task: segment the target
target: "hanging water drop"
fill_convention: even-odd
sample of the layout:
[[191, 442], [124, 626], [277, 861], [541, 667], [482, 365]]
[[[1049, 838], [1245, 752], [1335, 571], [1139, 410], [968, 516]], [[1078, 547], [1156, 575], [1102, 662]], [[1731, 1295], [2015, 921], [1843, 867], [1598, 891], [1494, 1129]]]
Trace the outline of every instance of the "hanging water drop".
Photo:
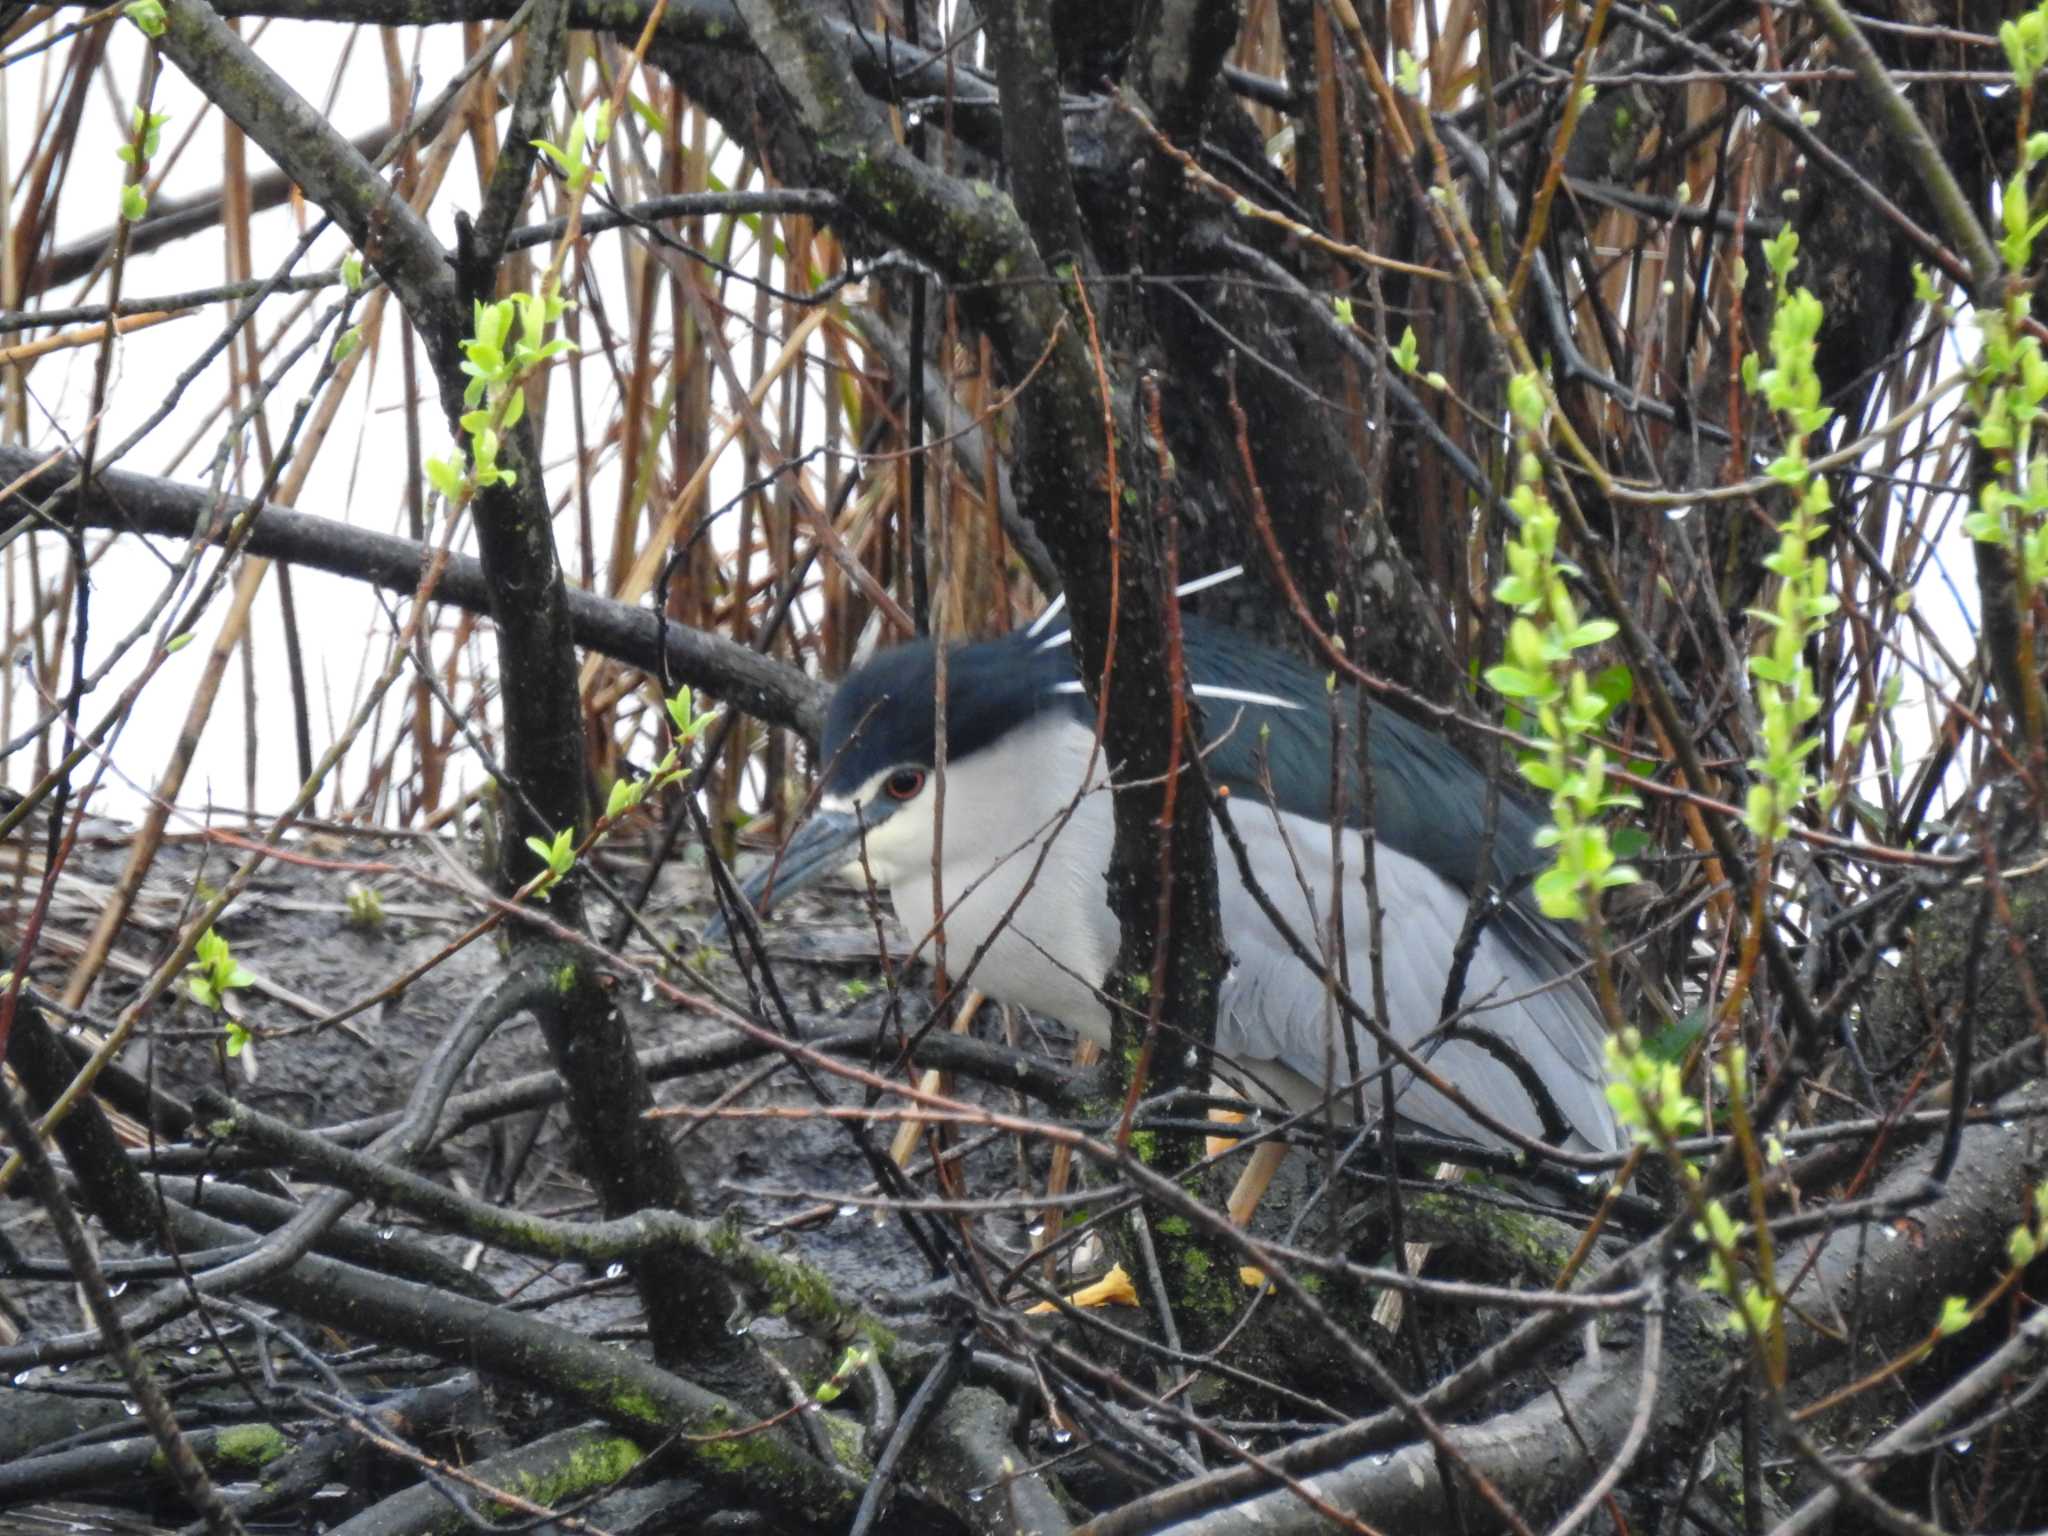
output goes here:
[[140, 1404], [132, 1400], [123, 1400], [122, 1405], [123, 1412], [128, 1416], [138, 1416], [140, 1412]]
[[612, 1280], [616, 1280], [624, 1277], [626, 1270], [622, 1262], [615, 1261], [607, 1266], [604, 1272], [605, 1278]]
[[984, 1501], [987, 1495], [987, 1489], [983, 1487], [971, 1487], [966, 1492], [965, 1497], [970, 1504], [978, 1504]]
[[841, 1203], [837, 1209], [836, 1215], [841, 1218], [849, 1218], [858, 1214], [859, 1208], [855, 1203]]

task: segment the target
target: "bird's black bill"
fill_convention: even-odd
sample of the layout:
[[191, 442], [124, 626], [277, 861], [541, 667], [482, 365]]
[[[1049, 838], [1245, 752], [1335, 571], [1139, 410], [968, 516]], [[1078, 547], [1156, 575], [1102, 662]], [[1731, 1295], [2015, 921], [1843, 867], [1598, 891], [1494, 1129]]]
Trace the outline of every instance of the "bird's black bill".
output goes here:
[[[850, 861], [864, 831], [862, 820], [851, 812], [823, 810], [815, 813], [794, 835], [779, 858], [746, 882], [741, 892], [751, 907], [764, 914], [773, 903], [820, 881]], [[705, 930], [702, 943], [710, 946], [725, 942], [730, 927], [721, 913]]]

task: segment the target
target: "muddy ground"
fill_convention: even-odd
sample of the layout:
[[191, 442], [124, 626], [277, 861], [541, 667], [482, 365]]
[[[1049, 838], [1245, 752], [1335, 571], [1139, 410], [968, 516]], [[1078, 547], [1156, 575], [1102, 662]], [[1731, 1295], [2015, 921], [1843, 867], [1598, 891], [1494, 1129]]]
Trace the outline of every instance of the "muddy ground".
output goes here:
[[[398, 993], [337, 1024], [331, 1017], [429, 962], [475, 922], [482, 907], [459, 888], [475, 879], [476, 850], [460, 843], [311, 831], [263, 869], [218, 927], [256, 979], [237, 1009], [253, 1036], [254, 1069], [225, 1053], [222, 1025], [177, 990], [151, 1011], [120, 1063], [182, 1100], [208, 1085], [303, 1127], [326, 1127], [401, 1107], [424, 1062], [459, 1014], [503, 972], [497, 937], [487, 937], [444, 959]], [[844, 1123], [820, 1118], [749, 1118], [748, 1111], [817, 1103], [793, 1073], [753, 1064], [657, 1083], [656, 1099], [668, 1108], [729, 1103], [731, 1116], [674, 1128], [701, 1215], [736, 1214], [749, 1235], [819, 1262], [850, 1298], [890, 1300], [933, 1278], [896, 1223], [853, 1204], [872, 1186]], [[795, 900], [768, 928], [777, 978], [807, 1033], [876, 1024], [889, 1002], [875, 926], [856, 892], [841, 890]], [[595, 1214], [560, 1107], [460, 1132], [435, 1148], [422, 1170], [469, 1192], [551, 1215]], [[165, 847], [84, 1011], [83, 1028], [105, 1030], [167, 952], [196, 892], [220, 885], [244, 850], [189, 836]], [[353, 1215], [396, 1241], [418, 1240], [470, 1265], [502, 1295], [531, 1299], [561, 1293], [547, 1315], [587, 1333], [632, 1334], [638, 1311], [627, 1283], [411, 1231], [405, 1221], [359, 1205]], [[111, 827], [78, 849], [62, 877], [31, 976], [58, 996], [130, 853], [126, 834]], [[665, 868], [646, 911], [654, 937], [688, 954], [713, 907], [700, 855], [689, 853]], [[629, 978], [619, 989], [642, 1050], [729, 1034], [716, 1017], [669, 1005]], [[462, 1088], [488, 1085], [549, 1067], [539, 1029], [524, 1016], [500, 1029], [471, 1067]], [[17, 1328], [70, 1330], [85, 1324], [70, 1284], [0, 1281]], [[0, 1235], [29, 1259], [56, 1255], [41, 1209], [15, 1192], [0, 1205]], [[985, 1194], [1015, 1187], [1023, 1175], [1013, 1143], [975, 1153], [969, 1182]], [[35, 896], [40, 854], [17, 849], [10, 880], [10, 939]], [[606, 876], [622, 891], [637, 883], [644, 850], [626, 846], [602, 860]], [[53, 1371], [39, 1370], [0, 1388], [0, 1420], [16, 1394], [69, 1388]], [[730, 957], [711, 960], [706, 980], [741, 1003], [747, 989]], [[1021, 1218], [991, 1218], [982, 1233], [1008, 1249], [1026, 1242]], [[642, 965], [658, 959], [647, 935], [634, 934], [620, 952]], [[922, 1006], [923, 968], [904, 975], [905, 1006]], [[859, 1104], [858, 1087], [827, 1078], [835, 1102]], [[1032, 1025], [1033, 1038], [1062, 1053], [1066, 1045]], [[1000, 1034], [1001, 1013], [987, 1009], [981, 1028]], [[601, 927], [616, 910], [597, 900], [591, 906]], [[888, 922], [886, 943], [903, 946], [903, 934]], [[885, 1147], [895, 1127], [873, 1133]]]

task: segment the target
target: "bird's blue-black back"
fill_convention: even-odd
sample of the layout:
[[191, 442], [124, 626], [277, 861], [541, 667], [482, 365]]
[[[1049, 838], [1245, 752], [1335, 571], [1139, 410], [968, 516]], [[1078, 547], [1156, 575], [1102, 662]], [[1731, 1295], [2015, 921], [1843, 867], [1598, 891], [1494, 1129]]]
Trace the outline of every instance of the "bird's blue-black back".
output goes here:
[[[1194, 683], [1286, 700], [1294, 709], [1217, 697], [1201, 698], [1208, 774], [1237, 799], [1274, 800], [1281, 810], [1326, 824], [1332, 812], [1332, 700], [1321, 673], [1236, 632], [1184, 618], [1185, 657]], [[1480, 883], [1479, 856], [1484, 841], [1486, 781], [1477, 768], [1442, 737], [1383, 706], [1369, 711], [1369, 739], [1376, 837], [1466, 891]], [[934, 647], [919, 641], [879, 653], [841, 683], [830, 702], [821, 744], [829, 792], [850, 793], [888, 767], [935, 762]], [[1092, 727], [1093, 704], [1069, 686], [1077, 680], [1072, 647], [1022, 633], [952, 648], [948, 654], [947, 754], [952, 762], [973, 756], [1038, 714], [1057, 711]], [[1500, 797], [1488, 886], [1520, 889], [1514, 906], [1544, 929], [1525, 884], [1546, 862], [1533, 842], [1540, 821], [1522, 801], [1505, 792]], [[1361, 824], [1362, 789], [1354, 766], [1346, 772], [1345, 820]], [[1357, 697], [1346, 687], [1335, 695], [1335, 717], [1351, 729], [1357, 718]]]

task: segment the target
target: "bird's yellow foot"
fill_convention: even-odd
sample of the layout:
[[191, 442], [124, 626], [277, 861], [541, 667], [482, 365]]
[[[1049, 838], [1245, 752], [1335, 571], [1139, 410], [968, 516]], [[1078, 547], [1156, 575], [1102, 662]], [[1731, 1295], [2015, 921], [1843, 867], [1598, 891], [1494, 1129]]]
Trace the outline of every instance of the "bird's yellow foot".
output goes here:
[[[1083, 1308], [1117, 1305], [1134, 1307], [1139, 1304], [1134, 1285], [1122, 1265], [1118, 1264], [1096, 1281], [1072, 1293], [1066, 1300], [1074, 1307]], [[1026, 1308], [1026, 1315], [1041, 1315], [1054, 1313], [1058, 1308], [1048, 1300]]]
[[[1211, 1159], [1221, 1157], [1237, 1145], [1236, 1138], [1209, 1136], [1205, 1143], [1206, 1153]], [[1212, 1108], [1208, 1113], [1209, 1120], [1214, 1123], [1225, 1124], [1238, 1124], [1244, 1120], [1245, 1115], [1233, 1111]]]

